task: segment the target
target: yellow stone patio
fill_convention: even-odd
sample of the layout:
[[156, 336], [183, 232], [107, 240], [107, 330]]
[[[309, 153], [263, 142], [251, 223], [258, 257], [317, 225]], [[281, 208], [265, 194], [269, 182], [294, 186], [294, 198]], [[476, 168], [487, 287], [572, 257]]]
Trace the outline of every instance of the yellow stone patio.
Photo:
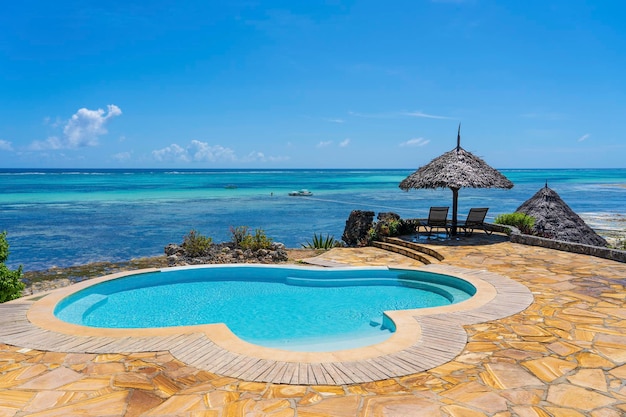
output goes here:
[[[17, 344], [0, 344], [0, 416], [382, 416], [427, 416], [552, 417], [571, 416], [616, 417], [626, 415], [626, 264], [593, 257], [510, 243], [505, 238], [494, 236], [431, 244], [446, 257], [440, 264], [506, 276], [528, 287], [534, 296], [532, 304], [522, 312], [503, 318], [464, 326], [467, 344], [452, 360], [430, 369], [404, 376], [363, 383], [336, 385], [295, 385], [248, 381], [213, 373], [182, 362], [167, 351], [115, 354], [93, 354], [41, 351]], [[324, 261], [355, 265], [415, 265], [413, 260], [374, 248], [336, 249], [321, 255]]]

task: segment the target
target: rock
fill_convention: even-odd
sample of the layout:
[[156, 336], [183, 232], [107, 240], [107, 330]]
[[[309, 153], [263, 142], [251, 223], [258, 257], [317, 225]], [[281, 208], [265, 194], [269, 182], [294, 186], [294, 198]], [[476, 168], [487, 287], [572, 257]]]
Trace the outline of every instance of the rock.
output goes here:
[[168, 256], [173, 255], [182, 254], [184, 253], [184, 249], [180, 246], [176, 244], [168, 244], [164, 249], [165, 254]]
[[380, 221], [385, 222], [396, 221], [400, 221], [401, 217], [401, 216], [395, 213], [391, 212], [380, 212], [377, 216], [377, 220]]
[[369, 240], [368, 236], [369, 230], [373, 227], [374, 212], [370, 211], [352, 210], [348, 219], [341, 239], [349, 246], [355, 247], [356, 246], [366, 246]]
[[269, 264], [273, 263], [284, 262], [288, 260], [288, 254], [283, 243], [277, 242], [271, 244], [269, 249], [260, 249], [256, 251], [249, 249], [244, 250], [236, 245], [232, 242], [225, 242], [223, 243], [212, 244], [203, 256], [195, 257], [188, 256], [184, 248], [180, 245], [170, 244], [165, 247], [165, 253], [167, 257], [168, 266], [178, 266], [208, 264], [243, 263], [265, 263]]

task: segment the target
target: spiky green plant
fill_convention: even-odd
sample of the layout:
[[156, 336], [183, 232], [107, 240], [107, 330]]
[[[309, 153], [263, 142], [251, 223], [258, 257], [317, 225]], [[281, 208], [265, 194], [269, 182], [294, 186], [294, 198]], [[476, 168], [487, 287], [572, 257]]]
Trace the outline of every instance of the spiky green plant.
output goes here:
[[339, 245], [341, 243], [328, 233], [325, 238], [320, 232], [319, 236], [315, 233], [314, 233], [312, 241], [306, 241], [306, 243], [301, 245], [303, 248], [312, 249], [322, 249], [326, 250], [330, 249]]

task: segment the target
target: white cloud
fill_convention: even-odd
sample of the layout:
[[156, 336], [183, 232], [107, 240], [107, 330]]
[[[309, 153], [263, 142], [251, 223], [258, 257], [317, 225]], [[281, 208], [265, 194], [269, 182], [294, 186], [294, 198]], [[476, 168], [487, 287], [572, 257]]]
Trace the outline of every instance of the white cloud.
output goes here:
[[350, 144], [351, 140], [352, 139], [347, 138], [345, 139], [339, 143], [339, 146], [342, 147], [346, 147]]
[[115, 105], [108, 105], [106, 115], [104, 110], [100, 109], [96, 110], [91, 110], [84, 108], [79, 109], [77, 113], [73, 115], [64, 128], [64, 132], [67, 141], [66, 143], [69, 148], [75, 148], [87, 146], [97, 146], [97, 137], [107, 133], [105, 123], [110, 119], [122, 114], [121, 109]]
[[368, 114], [361, 113], [349, 111], [349, 115], [357, 117], [366, 118], [383, 119], [407, 117], [414, 117], [436, 119], [451, 119], [451, 117], [429, 114], [420, 111], [406, 112], [395, 112]]
[[173, 144], [159, 150], [152, 151], [152, 155], [155, 160], [161, 162], [190, 162], [188, 151], [177, 144]]
[[44, 141], [35, 141], [30, 145], [28, 149], [34, 151], [52, 150], [63, 149], [64, 147], [62, 142], [57, 136], [52, 136]]
[[152, 155], [155, 160], [161, 162], [180, 162], [184, 163], [197, 162], [221, 162], [225, 161], [232, 162], [275, 162], [290, 159], [287, 157], [282, 157], [266, 156], [263, 152], [253, 151], [244, 157], [238, 158], [232, 149], [218, 145], [210, 145], [207, 143], [196, 140], [192, 140], [188, 146], [184, 147], [177, 144], [173, 144], [161, 149], [152, 151]]
[[242, 161], [248, 162], [257, 161], [266, 161], [267, 159], [264, 153], [256, 151], [252, 151], [246, 156], [242, 158]]
[[404, 113], [405, 115], [413, 117], [425, 118], [438, 119], [450, 119], [450, 117], [437, 115], [427, 114], [421, 111], [416, 111], [412, 112]]
[[8, 141], [0, 139], [0, 150], [7, 151], [11, 151], [13, 150], [12, 143]]
[[334, 123], [338, 123], [340, 124], [346, 122], [342, 119], [336, 118], [329, 118], [324, 120]]
[[321, 148], [330, 146], [333, 142], [334, 141], [322, 141], [317, 144], [318, 149], [319, 148]]
[[419, 138], [413, 138], [405, 142], [400, 143], [401, 148], [402, 147], [412, 147], [423, 146], [429, 143], [431, 141], [421, 137]]
[[55, 128], [59, 127], [63, 125], [63, 120], [58, 117], [54, 120], [53, 121], [51, 117], [45, 117], [44, 120], [44, 125], [48, 125], [54, 128]]
[[[108, 133], [105, 126], [109, 119], [123, 114], [121, 110], [117, 105], [108, 105], [106, 113], [103, 109], [91, 110], [84, 108], [79, 109], [66, 123], [63, 130], [64, 137], [52, 136], [44, 141], [36, 141], [31, 144], [29, 149], [38, 151], [50, 149], [54, 150], [63, 149], [74, 149], [82, 147], [92, 147], [98, 145], [98, 137]], [[60, 122], [49, 123], [51, 119], [47, 118], [43, 121], [53, 127], [60, 125]]]
[[578, 139], [578, 142], [582, 142], [589, 138], [590, 136], [590, 134], [586, 134], [582, 136]]
[[208, 143], [195, 140], [191, 140], [191, 145], [187, 148], [191, 157], [191, 160], [196, 161], [214, 162], [220, 160], [236, 161], [234, 152], [232, 149], [224, 147], [220, 145], [210, 146]]
[[277, 162], [284, 161], [289, 159], [289, 157], [285, 157], [279, 156], [280, 157], [268, 156], [263, 153], [264, 152], [253, 151], [244, 157], [240, 159], [241, 162]]
[[131, 159], [132, 153], [130, 152], [121, 152], [116, 154], [115, 155], [114, 153], [113, 158], [119, 162], [123, 162], [128, 161]]
[[350, 111], [347, 113], [352, 116], [364, 118], [372, 118], [376, 119], [383, 118], [393, 118], [397, 116], [392, 113], [387, 113], [371, 114], [367, 114]]

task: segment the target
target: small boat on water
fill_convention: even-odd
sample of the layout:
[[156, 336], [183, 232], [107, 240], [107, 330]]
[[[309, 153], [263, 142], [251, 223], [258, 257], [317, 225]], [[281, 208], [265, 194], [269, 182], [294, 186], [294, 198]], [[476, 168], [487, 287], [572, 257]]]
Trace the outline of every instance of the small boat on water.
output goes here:
[[287, 194], [290, 196], [312, 196], [313, 194], [313, 193], [306, 189], [302, 189], [298, 191], [292, 191]]

